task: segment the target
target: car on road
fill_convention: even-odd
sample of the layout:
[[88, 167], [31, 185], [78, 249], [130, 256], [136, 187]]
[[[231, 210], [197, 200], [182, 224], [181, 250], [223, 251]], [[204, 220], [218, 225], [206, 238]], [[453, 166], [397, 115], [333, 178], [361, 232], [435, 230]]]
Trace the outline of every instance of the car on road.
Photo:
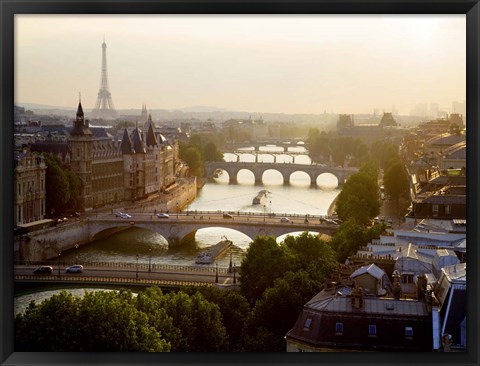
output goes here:
[[231, 214], [225, 213], [223, 214], [223, 218], [228, 219], [233, 219], [233, 216]]
[[287, 222], [291, 222], [291, 221], [290, 219], [286, 217], [282, 217], [280, 220], [280, 222], [287, 223]]
[[157, 217], [160, 218], [169, 218], [169, 215], [165, 213], [157, 213]]
[[73, 265], [66, 268], [65, 267], [65, 272], [68, 273], [82, 273], [83, 271], [83, 266], [81, 265]]
[[125, 219], [130, 219], [132, 216], [127, 213], [121, 213], [119, 216], [120, 218]]
[[53, 270], [53, 267], [49, 266], [41, 266], [37, 268], [32, 272], [35, 274], [52, 274]]
[[123, 213], [119, 211], [115, 211], [117, 212], [113, 212], [113, 216], [114, 215], [117, 217], [121, 217], [119, 216], [123, 215]]

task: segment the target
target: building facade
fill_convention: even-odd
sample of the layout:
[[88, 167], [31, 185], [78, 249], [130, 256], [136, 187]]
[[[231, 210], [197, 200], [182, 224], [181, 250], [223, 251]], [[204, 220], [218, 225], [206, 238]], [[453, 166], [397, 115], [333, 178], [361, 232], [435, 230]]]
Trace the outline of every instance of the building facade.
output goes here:
[[14, 221], [15, 225], [19, 225], [43, 219], [45, 215], [46, 193], [45, 187], [46, 177], [46, 165], [42, 156], [32, 154], [26, 149], [20, 153], [16, 153], [14, 164]]

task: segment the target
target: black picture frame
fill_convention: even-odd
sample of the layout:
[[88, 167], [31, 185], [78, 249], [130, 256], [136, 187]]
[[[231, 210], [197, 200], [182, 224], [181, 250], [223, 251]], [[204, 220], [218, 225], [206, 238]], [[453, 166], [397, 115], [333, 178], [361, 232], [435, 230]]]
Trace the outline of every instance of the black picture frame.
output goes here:
[[[478, 229], [479, 185], [478, 181], [480, 150], [478, 105], [480, 101], [479, 76], [479, 63], [480, 5], [478, 0], [425, 0], [421, 1], [401, 0], [392, 1], [380, 0], [305, 0], [297, 2], [288, 0], [246, 2], [222, 0], [215, 1], [121, 0], [82, 0], [78, 1], [58, 0], [29, 1], [19, 0], [0, 0], [1, 49], [0, 134], [1, 140], [0, 171], [3, 175], [0, 181], [1, 202], [0, 223], [2, 238], [0, 245], [0, 317], [0, 365], [47, 364], [157, 364], [170, 365], [193, 364], [273, 364], [285, 365], [296, 364], [451, 364], [478, 365], [479, 324], [478, 319], [479, 290], [478, 263], [478, 245], [480, 241]], [[159, 354], [130, 353], [126, 354], [104, 353], [25, 353], [13, 352], [13, 248], [13, 220], [12, 216], [13, 198], [13, 127], [14, 51], [13, 38], [14, 26], [13, 19], [15, 14], [148, 14], [152, 13], [167, 14], [390, 14], [466, 14], [467, 24], [467, 177], [468, 213], [469, 224], [467, 232], [469, 262], [473, 262], [468, 271], [468, 341], [466, 353], [386, 353], [276, 354], [272, 353], [244, 354]]]

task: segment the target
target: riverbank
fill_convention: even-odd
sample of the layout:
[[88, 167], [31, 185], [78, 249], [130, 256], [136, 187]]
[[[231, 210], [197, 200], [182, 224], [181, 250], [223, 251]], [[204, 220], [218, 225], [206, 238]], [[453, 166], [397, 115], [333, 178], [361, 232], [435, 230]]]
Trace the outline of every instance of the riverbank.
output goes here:
[[329, 216], [333, 216], [333, 212], [337, 211], [336, 210], [336, 204], [338, 197], [340, 193], [338, 194], [337, 194], [327, 210], [327, 215]]

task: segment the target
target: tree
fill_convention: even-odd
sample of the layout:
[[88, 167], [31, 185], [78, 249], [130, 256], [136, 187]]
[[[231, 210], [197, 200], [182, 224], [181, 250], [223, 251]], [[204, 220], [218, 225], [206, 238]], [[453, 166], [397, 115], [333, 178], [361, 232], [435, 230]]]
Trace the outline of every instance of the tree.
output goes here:
[[267, 288], [272, 286], [275, 279], [282, 276], [285, 272], [291, 269], [292, 263], [291, 256], [279, 246], [274, 237], [257, 236], [250, 245], [244, 258], [241, 263], [240, 276], [240, 289], [242, 294], [246, 297], [248, 301], [252, 303], [261, 297], [263, 293]]
[[396, 204], [398, 204], [399, 198], [407, 195], [409, 190], [408, 176], [403, 165], [400, 161], [396, 161], [386, 169], [384, 177], [384, 184], [386, 192], [389, 195], [395, 200]]
[[32, 302], [24, 314], [17, 315], [15, 319], [15, 351], [71, 351], [109, 351], [113, 352], [128, 351], [164, 352], [170, 350], [170, 346], [148, 322], [148, 318], [146, 314], [137, 310], [135, 306], [135, 299], [130, 291], [122, 290], [118, 292], [108, 291], [86, 292], [83, 298], [76, 297], [64, 291], [44, 301], [38, 305]]
[[228, 346], [228, 337], [225, 328], [222, 323], [220, 311], [218, 306], [208, 301], [199, 293], [189, 296], [184, 292], [181, 291], [177, 293], [170, 293], [166, 294], [162, 297], [163, 301], [160, 305], [165, 308], [167, 315], [173, 319], [173, 325], [180, 330], [181, 334], [178, 344], [172, 343], [172, 351], [193, 352], [218, 352], [225, 351]]
[[360, 171], [349, 178], [338, 196], [336, 203], [336, 210], [341, 220], [344, 221], [351, 219], [356, 220], [359, 224], [366, 225], [370, 223], [371, 219], [377, 216], [380, 211], [380, 204], [377, 179], [372, 177], [364, 171]]
[[292, 259], [292, 271], [298, 271], [302, 270], [307, 272], [311, 279], [315, 280], [319, 285], [323, 284], [325, 278], [333, 269], [337, 267], [337, 263], [335, 257], [335, 253], [329, 245], [318, 237], [318, 235], [312, 235], [307, 232], [305, 232], [298, 236], [287, 236], [280, 246], [289, 252]]
[[[272, 338], [270, 347], [275, 347], [267, 351], [285, 351], [285, 345], [284, 336], [295, 322], [305, 303], [321, 290], [321, 285], [310, 278], [309, 274], [306, 271], [300, 270], [295, 272], [288, 271], [284, 277], [275, 279], [273, 287], [267, 289], [260, 300], [257, 301], [245, 328], [245, 336], [244, 347], [246, 351], [256, 351], [258, 346], [248, 341], [249, 337], [256, 338], [263, 333], [257, 334], [256, 330], [260, 327], [266, 329]], [[246, 348], [253, 346], [253, 349]]]
[[203, 176], [203, 160], [202, 155], [200, 150], [197, 146], [191, 145], [185, 145], [187, 146], [181, 144], [180, 147], [179, 154], [181, 159], [186, 162], [189, 167], [191, 174], [199, 177]]
[[349, 219], [341, 224], [339, 230], [334, 235], [330, 243], [331, 247], [336, 253], [337, 260], [341, 263], [345, 262], [348, 256], [352, 255], [358, 251], [359, 249], [367, 244], [367, 237], [365, 233], [365, 228], [354, 219]]
[[196, 287], [186, 288], [184, 291], [192, 295], [199, 291], [206, 300], [217, 305], [218, 305], [222, 318], [222, 322], [225, 327], [229, 340], [229, 345], [228, 350], [232, 352], [237, 351], [237, 347], [247, 318], [250, 312], [250, 307], [245, 297], [237, 291], [227, 291], [211, 286], [205, 286], [201, 287]]
[[46, 174], [46, 206], [47, 212], [63, 210], [66, 206], [70, 199], [70, 190], [68, 178], [66, 172], [62, 169], [60, 161], [56, 156], [49, 154], [45, 154], [45, 162], [47, 167]]
[[224, 161], [223, 157], [223, 153], [218, 150], [216, 145], [212, 142], [209, 142], [204, 146], [203, 151], [204, 160], [207, 161]]
[[77, 207], [80, 196], [81, 184], [81, 182], [77, 175], [70, 171], [65, 171], [69, 187], [70, 195], [68, 203], [67, 203], [69, 207], [74, 209]]

